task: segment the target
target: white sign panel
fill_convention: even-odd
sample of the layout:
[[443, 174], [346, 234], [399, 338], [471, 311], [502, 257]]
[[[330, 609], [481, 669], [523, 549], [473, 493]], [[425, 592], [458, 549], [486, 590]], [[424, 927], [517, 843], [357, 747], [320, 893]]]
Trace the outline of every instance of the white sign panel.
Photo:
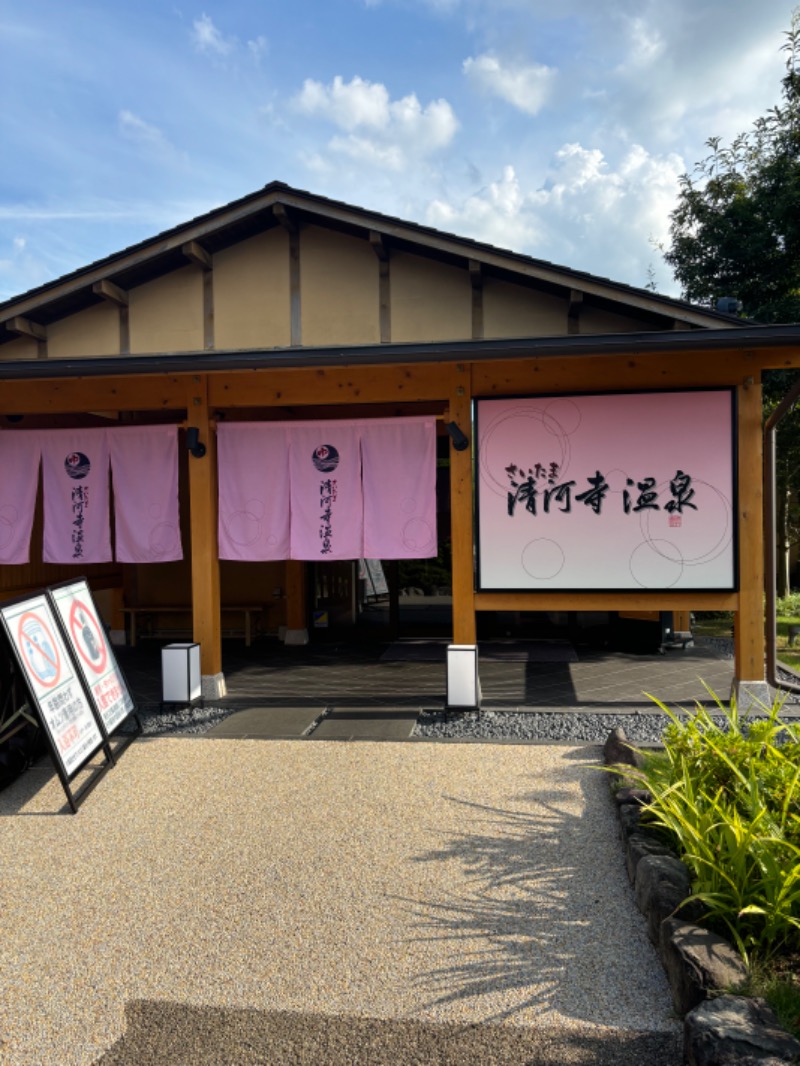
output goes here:
[[735, 482], [733, 392], [722, 390], [486, 399], [476, 400], [476, 436], [478, 452], [478, 583], [481, 590], [731, 590], [736, 587], [734, 497]]
[[79, 678], [76, 674], [46, 596], [39, 596], [2, 607], [0, 613], [17, 658], [27, 678], [32, 695], [38, 705], [43, 723], [49, 734], [55, 751], [67, 776], [72, 776], [103, 745], [103, 737]]
[[85, 580], [81, 580], [52, 588], [50, 594], [75, 660], [92, 697], [107, 733], [111, 733], [133, 708], [134, 704], [118, 666], [110, 644]]

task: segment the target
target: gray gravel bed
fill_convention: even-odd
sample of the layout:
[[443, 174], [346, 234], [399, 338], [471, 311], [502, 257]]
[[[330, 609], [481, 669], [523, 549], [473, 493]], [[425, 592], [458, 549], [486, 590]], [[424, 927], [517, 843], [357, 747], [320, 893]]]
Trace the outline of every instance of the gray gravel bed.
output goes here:
[[[432, 739], [543, 741], [548, 742], [604, 742], [611, 730], [619, 725], [633, 743], [647, 745], [660, 743], [668, 719], [655, 704], [623, 711], [599, 711], [590, 707], [570, 711], [484, 710], [477, 713], [461, 712], [423, 711], [414, 730], [414, 737]], [[237, 706], [199, 705], [192, 706], [144, 704], [137, 711], [145, 736], [200, 736], [241, 708]], [[702, 638], [702, 643], [728, 658], [733, 658], [733, 642], [725, 638]], [[796, 694], [788, 694], [786, 702], [794, 710], [799, 701]], [[726, 722], [722, 715], [712, 715], [713, 720], [722, 728]], [[797, 682], [797, 677], [785, 672], [786, 680]]]

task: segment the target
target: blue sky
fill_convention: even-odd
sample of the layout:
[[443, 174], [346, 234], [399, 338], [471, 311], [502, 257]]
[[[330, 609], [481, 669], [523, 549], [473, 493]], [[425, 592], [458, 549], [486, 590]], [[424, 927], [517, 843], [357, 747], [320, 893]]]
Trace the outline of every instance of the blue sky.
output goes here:
[[777, 0], [431, 0], [198, 0], [197, 5], [143, 0], [125, 5], [89, 0], [0, 0], [0, 301], [275, 181], [635, 285], [646, 285], [651, 269], [660, 292], [678, 293], [654, 242], [664, 241], [681, 174], [707, 153], [703, 143], [713, 134], [729, 139], [779, 100], [784, 32], [790, 24], [792, 4]]

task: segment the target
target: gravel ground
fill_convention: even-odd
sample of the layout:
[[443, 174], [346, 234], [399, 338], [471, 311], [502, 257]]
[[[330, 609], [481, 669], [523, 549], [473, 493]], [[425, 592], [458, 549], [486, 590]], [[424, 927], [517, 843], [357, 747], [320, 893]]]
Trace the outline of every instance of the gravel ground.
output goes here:
[[63, 813], [64, 793], [46, 765], [34, 767], [0, 795], [0, 866], [3, 870], [3, 937], [0, 941], [0, 1061], [6, 1066], [89, 1066], [93, 1063], [343, 1064], [418, 1063], [484, 1064], [624, 1063], [663, 1066], [679, 1061], [680, 1028], [671, 1015], [669, 990], [627, 883], [605, 776], [596, 770], [597, 746], [297, 742], [161, 738], [136, 741], [74, 816]]

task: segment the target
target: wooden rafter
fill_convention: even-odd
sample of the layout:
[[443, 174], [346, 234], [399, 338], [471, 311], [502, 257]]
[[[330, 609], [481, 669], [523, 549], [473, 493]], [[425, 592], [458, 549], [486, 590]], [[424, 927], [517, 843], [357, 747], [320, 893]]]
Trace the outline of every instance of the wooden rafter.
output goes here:
[[212, 270], [213, 266], [213, 261], [211, 256], [199, 242], [193, 240], [182, 245], [181, 251], [187, 259], [208, 271]]
[[377, 231], [370, 230], [369, 233], [369, 241], [376, 255], [380, 262], [384, 263], [389, 261], [389, 249], [382, 234]]
[[297, 223], [292, 215], [282, 203], [275, 203], [272, 208], [274, 216], [278, 222], [288, 233], [292, 234], [297, 233], [298, 229]]
[[111, 303], [119, 307], [127, 307], [129, 301], [127, 292], [109, 280], [104, 279], [93, 284], [92, 291], [99, 296]]
[[45, 341], [47, 338], [47, 332], [46, 327], [34, 322], [27, 318], [22, 316], [16, 316], [3, 323], [6, 329], [15, 333], [33, 338], [39, 341]]

